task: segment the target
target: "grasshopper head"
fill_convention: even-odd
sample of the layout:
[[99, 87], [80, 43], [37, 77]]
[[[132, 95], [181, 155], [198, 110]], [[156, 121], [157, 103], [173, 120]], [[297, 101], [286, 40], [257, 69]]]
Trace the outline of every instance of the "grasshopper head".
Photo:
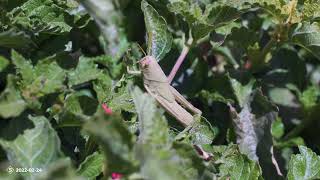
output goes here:
[[139, 64], [142, 69], [146, 69], [154, 60], [155, 62], [155, 58], [152, 56], [145, 56], [144, 58], [139, 61]]

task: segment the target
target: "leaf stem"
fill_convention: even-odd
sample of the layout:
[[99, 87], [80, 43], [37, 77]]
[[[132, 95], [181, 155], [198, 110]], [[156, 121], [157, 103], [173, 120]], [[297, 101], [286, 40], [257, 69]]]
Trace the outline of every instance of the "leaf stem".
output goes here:
[[168, 79], [169, 85], [171, 83], [180, 67], [184, 60], [190, 49], [191, 44], [193, 43], [193, 39], [191, 38], [189, 38], [187, 42], [187, 44], [185, 44], [180, 55], [175, 64], [168, 77]]
[[276, 42], [276, 40], [272, 37], [264, 47], [262, 50], [262, 57], [265, 58], [267, 54], [271, 51], [272, 47], [274, 47], [274, 46]]

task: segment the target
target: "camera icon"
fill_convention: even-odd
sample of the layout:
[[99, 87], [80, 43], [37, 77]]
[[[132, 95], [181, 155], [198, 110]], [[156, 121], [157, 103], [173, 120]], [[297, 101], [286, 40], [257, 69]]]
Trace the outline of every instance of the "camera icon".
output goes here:
[[11, 166], [10, 165], [7, 169], [8, 173], [10, 174], [14, 172], [14, 168]]

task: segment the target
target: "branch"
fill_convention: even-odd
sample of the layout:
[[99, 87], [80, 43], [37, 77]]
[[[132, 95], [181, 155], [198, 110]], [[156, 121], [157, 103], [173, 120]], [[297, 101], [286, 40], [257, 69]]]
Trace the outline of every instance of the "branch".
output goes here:
[[173, 68], [170, 73], [168, 77], [168, 79], [169, 85], [171, 83], [180, 67], [184, 60], [190, 49], [191, 43], [192, 45], [193, 39], [191, 38], [189, 38], [186, 45], [184, 45], [183, 49]]

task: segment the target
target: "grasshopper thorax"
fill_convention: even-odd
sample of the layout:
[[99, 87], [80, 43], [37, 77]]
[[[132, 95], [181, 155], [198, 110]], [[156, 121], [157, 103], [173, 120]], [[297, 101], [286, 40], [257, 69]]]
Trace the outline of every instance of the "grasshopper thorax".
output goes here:
[[167, 83], [168, 81], [166, 76], [159, 65], [155, 57], [151, 56], [146, 56], [139, 61], [138, 61], [140, 68], [142, 71], [144, 80], [149, 80], [158, 82], [162, 82]]

